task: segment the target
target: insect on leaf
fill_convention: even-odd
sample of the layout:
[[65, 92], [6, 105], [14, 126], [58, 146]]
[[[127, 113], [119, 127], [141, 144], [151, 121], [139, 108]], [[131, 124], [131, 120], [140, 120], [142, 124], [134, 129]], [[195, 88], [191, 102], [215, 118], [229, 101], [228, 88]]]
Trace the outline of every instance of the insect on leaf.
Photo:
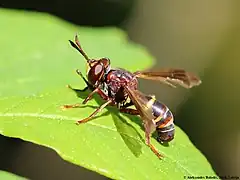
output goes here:
[[153, 59], [144, 48], [138, 45], [128, 42], [126, 36], [121, 30], [113, 28], [85, 28], [75, 26], [49, 15], [45, 14], [5, 10], [1, 9], [0, 16], [1, 28], [0, 79], [0, 133], [5, 136], [15, 137], [54, 149], [62, 158], [75, 164], [89, 169], [114, 179], [181, 179], [185, 176], [215, 175], [210, 165], [206, 159], [194, 146], [183, 131], [176, 127], [176, 139], [166, 147], [160, 144], [152, 137], [151, 141], [164, 156], [164, 160], [159, 160], [144, 143], [144, 133], [139, 117], [121, 115], [114, 107], [105, 108], [99, 116], [88, 123], [77, 126], [75, 121], [86, 117], [104, 102], [99, 99], [95, 98], [83, 107], [71, 109], [64, 111], [59, 108], [63, 104], [81, 103], [86, 94], [82, 93], [82, 97], [77, 97], [75, 93], [64, 87], [68, 84], [80, 89], [84, 88], [84, 81], [74, 72], [77, 68], [85, 73], [85, 60], [69, 45], [68, 40], [72, 38], [77, 31], [81, 44], [90, 58], [109, 57], [113, 67], [122, 67], [131, 71], [141, 70], [145, 68], [149, 68], [152, 63]]

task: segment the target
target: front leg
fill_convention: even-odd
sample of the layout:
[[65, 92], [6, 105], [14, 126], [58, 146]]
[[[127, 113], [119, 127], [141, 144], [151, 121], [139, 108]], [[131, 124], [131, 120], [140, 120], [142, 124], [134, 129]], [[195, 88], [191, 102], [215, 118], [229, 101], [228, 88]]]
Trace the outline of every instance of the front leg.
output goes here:
[[103, 110], [105, 107], [111, 103], [112, 103], [112, 100], [110, 100], [108, 101], [103, 104], [98, 108], [88, 117], [84, 119], [80, 120], [77, 121], [76, 124], [80, 124], [85, 123], [92, 119], [92, 118], [96, 116], [96, 114]]
[[[91, 92], [85, 99], [82, 103], [82, 104], [86, 104], [88, 101], [92, 99], [92, 97], [95, 93], [99, 93], [99, 88], [97, 88]], [[87, 88], [89, 87], [85, 87], [83, 90], [77, 89], [72, 88], [70, 85], [66, 86], [75, 92], [84, 92], [89, 89]], [[63, 108], [73, 108], [80, 107], [80, 106], [79, 102], [78, 104], [68, 105], [64, 105]]]
[[[86, 104], [89, 100], [91, 100], [94, 94], [96, 93], [100, 95], [102, 99], [107, 100], [108, 102], [109, 98], [110, 97], [108, 97], [103, 93], [101, 89], [97, 88], [95, 89], [86, 97], [82, 103], [82, 104]], [[77, 108], [81, 106], [81, 104], [77, 103], [78, 104], [68, 105], [64, 105], [61, 107], [62, 109]], [[83, 90], [77, 89], [72, 88], [69, 84], [68, 87], [69, 88], [74, 91], [77, 92], [84, 92], [89, 89], [87, 88], [89, 87], [85, 87]]]
[[[77, 89], [73, 88], [69, 85], [67, 85], [67, 89], [68, 88], [77, 93], [81, 92], [79, 93], [86, 92], [88, 89], [88, 87], [86, 87], [83, 89]], [[61, 106], [62, 109], [64, 109], [77, 108], [81, 106], [79, 103], [75, 103], [77, 104], [65, 105]]]
[[83, 80], [89, 89], [92, 91], [95, 89], [93, 85], [91, 85], [88, 81], [83, 75], [79, 69], [77, 69], [76, 72]]
[[79, 76], [80, 74], [80, 76], [86, 84], [89, 90], [90, 89], [92, 91], [88, 96], [83, 102], [83, 104], [86, 104], [92, 97], [94, 93], [98, 93], [102, 99], [107, 100], [109, 100], [108, 96], [106, 96], [102, 90], [98, 87], [96, 88], [87, 81], [87, 80], [82, 74], [78, 68], [76, 71]]
[[86, 104], [89, 100], [91, 100], [93, 95], [99, 91], [99, 89], [97, 88], [93, 90], [85, 99], [82, 103], [82, 104]]
[[75, 92], [85, 92], [90, 88], [88, 86], [83, 89], [77, 89], [73, 88], [69, 85], [67, 85], [67, 89], [68, 88]]

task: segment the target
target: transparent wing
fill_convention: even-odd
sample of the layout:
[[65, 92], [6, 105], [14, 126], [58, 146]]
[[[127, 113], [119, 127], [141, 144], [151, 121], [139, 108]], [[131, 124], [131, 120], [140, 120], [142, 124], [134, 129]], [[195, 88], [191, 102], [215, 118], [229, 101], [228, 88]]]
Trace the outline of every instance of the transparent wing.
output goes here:
[[195, 86], [197, 86], [201, 84], [201, 80], [196, 76], [193, 74], [182, 69], [162, 69], [158, 71], [138, 71], [134, 73], [137, 76], [135, 77], [146, 79], [159, 81], [163, 83], [167, 84], [173, 87], [176, 87], [176, 85], [179, 85], [185, 88], [191, 88]]
[[150, 99], [150, 101], [146, 96], [146, 95], [137, 90], [134, 90], [126, 86], [125, 89], [127, 92], [129, 96], [136, 108], [138, 110], [141, 117], [142, 118], [145, 129], [149, 132], [152, 132], [154, 129], [155, 131], [155, 126], [154, 117], [152, 113], [152, 104], [154, 103], [154, 99]]

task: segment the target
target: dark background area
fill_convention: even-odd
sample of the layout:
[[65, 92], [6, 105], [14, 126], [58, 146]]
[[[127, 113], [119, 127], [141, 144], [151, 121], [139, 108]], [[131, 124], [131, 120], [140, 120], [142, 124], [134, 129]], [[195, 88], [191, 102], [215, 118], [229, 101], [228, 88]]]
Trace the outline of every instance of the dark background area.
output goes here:
[[[240, 56], [239, 43], [240, 15], [239, 11], [240, 3], [236, 0], [222, 1], [192, 1], [186, 0], [169, 2], [163, 1], [156, 1], [148, 2], [141, 0], [80, 0], [76, 1], [72, 0], [65, 1], [59, 0], [45, 2], [41, 1], [13, 1], [1, 0], [1, 7], [33, 11], [46, 12], [78, 25], [91, 26], [117, 26], [127, 31], [130, 39], [147, 47], [156, 58], [156, 67], [180, 67], [198, 73], [201, 77], [204, 84], [193, 90], [174, 89], [149, 82], [141, 81], [141, 90], [150, 94], [154, 93], [173, 110], [177, 125], [183, 129], [197, 148], [206, 156], [217, 174], [224, 175], [240, 176], [240, 136], [239, 127], [240, 87], [238, 81], [240, 66], [239, 60]], [[31, 179], [82, 179], [107, 179], [107, 178], [83, 168], [76, 166], [61, 159], [53, 150], [20, 140], [0, 136], [0, 168]]]
[[72, 0], [64, 1], [64, 0], [36, 1], [22, 0], [24, 1], [9, 0], [11, 1], [3, 0], [1, 2], [1, 7], [7, 8], [18, 9], [29, 10], [33, 11], [46, 12], [59, 17], [75, 24], [89, 26], [119, 26], [127, 19], [133, 8], [135, 0], [87, 0], [89, 1], [79, 0], [78, 1]]

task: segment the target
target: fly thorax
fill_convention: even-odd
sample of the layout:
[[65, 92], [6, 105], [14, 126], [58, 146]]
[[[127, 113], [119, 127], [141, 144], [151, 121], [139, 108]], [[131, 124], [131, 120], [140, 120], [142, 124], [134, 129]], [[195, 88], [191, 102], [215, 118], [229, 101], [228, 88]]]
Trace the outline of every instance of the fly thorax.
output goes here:
[[101, 83], [100, 87], [99, 87], [103, 93], [107, 96], [108, 96], [108, 87], [106, 83], [104, 82], [102, 83]]

